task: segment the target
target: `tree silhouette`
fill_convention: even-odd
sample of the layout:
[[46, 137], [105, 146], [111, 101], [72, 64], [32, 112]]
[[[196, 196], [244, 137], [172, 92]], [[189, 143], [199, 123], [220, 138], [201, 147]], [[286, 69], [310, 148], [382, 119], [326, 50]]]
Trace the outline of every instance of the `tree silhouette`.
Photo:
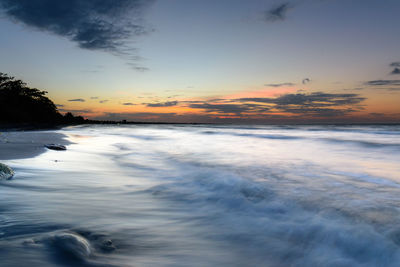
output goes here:
[[74, 117], [71, 113], [66, 116], [62, 116], [57, 109], [56, 105], [46, 96], [47, 92], [34, 88], [30, 88], [22, 81], [9, 76], [6, 74], [0, 72], [0, 122], [15, 123], [52, 123], [56, 124], [61, 123], [78, 123], [85, 120], [81, 117]]

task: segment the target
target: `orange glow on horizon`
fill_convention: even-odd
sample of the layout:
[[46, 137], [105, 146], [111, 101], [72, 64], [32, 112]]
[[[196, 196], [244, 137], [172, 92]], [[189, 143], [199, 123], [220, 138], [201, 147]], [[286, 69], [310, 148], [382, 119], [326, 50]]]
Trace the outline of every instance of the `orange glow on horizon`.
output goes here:
[[[179, 98], [175, 99], [157, 97], [155, 101], [148, 100], [149, 103], [160, 104], [177, 101], [176, 105], [155, 107], [148, 106], [142, 99], [135, 99], [124, 102], [123, 99], [111, 99], [106, 103], [102, 104], [94, 100], [89, 100], [86, 102], [67, 102], [63, 108], [64, 112], [69, 110], [75, 115], [80, 115], [90, 119], [105, 118], [110, 115], [110, 121], [114, 116], [132, 118], [137, 121], [144, 120], [151, 120], [155, 121], [167, 118], [173, 119], [178, 118], [183, 121], [185, 116], [189, 120], [195, 117], [199, 117], [215, 119], [255, 119], [259, 120], [268, 119], [276, 120], [283, 119], [296, 119], [300, 120], [315, 119], [330, 119], [319, 114], [310, 112], [302, 114], [297, 112], [283, 111], [270, 103], [234, 101], [235, 99], [246, 98], [276, 98], [283, 95], [300, 93], [298, 89], [293, 87], [278, 87], [251, 91], [247, 91], [214, 97]], [[335, 117], [345, 119], [360, 119], [365, 121], [372, 120], [379, 118], [383, 119], [394, 120], [399, 119], [397, 99], [395, 97], [388, 101], [387, 98], [372, 92], [366, 92], [360, 95], [367, 98], [355, 111]], [[265, 111], [261, 109], [254, 109], [237, 111], [228, 108], [243, 105], [251, 105], [265, 106]], [[221, 106], [226, 105], [226, 109], [212, 109], [213, 104], [215, 106]], [[331, 107], [331, 110], [338, 108], [339, 112], [341, 107]], [[190, 104], [199, 105], [199, 107], [191, 107]], [[205, 105], [204, 109], [200, 105]], [[207, 105], [212, 107], [207, 109]], [[124, 103], [130, 103], [125, 106]]]

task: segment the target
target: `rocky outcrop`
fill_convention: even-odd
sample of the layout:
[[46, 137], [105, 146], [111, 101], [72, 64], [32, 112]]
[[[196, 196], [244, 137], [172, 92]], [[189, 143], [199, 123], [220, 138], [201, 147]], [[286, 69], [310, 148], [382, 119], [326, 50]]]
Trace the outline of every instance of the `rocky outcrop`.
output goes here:
[[11, 179], [14, 175], [14, 171], [8, 166], [4, 164], [0, 163], [0, 180], [7, 179]]

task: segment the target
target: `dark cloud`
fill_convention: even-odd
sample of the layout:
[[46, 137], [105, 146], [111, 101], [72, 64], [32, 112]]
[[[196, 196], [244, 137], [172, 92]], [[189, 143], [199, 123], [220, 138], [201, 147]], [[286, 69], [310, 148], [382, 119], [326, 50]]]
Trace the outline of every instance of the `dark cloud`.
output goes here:
[[110, 100], [100, 100], [99, 103], [103, 104], [104, 103], [108, 102]]
[[148, 106], [146, 107], [167, 107], [176, 106], [178, 103], [178, 101], [167, 101], [169, 102], [157, 103], [144, 103]]
[[217, 104], [209, 103], [201, 103], [199, 104], [190, 104], [189, 106], [190, 108], [201, 109], [205, 110], [206, 112], [210, 112], [224, 114], [224, 115], [233, 114], [240, 115], [244, 113], [257, 113], [264, 112], [269, 110], [269, 108], [263, 105], [253, 104], [233, 104], [221, 103]]
[[130, 106], [135, 105], [137, 105], [130, 102], [125, 102], [127, 103], [122, 103], [122, 105]]
[[306, 78], [302, 80], [302, 84], [304, 84], [304, 85], [312, 81], [308, 78]]
[[389, 65], [392, 67], [400, 67], [400, 62], [393, 62]]
[[320, 92], [316, 92], [309, 94], [286, 94], [276, 98], [241, 98], [237, 100], [244, 102], [251, 102], [268, 103], [280, 105], [296, 105], [321, 106], [331, 106], [344, 105], [357, 104], [366, 99], [361, 97], [357, 94], [332, 94]]
[[265, 19], [267, 22], [271, 22], [282, 21], [286, 19], [286, 15], [288, 11], [288, 10], [292, 8], [292, 6], [290, 3], [286, 2], [287, 3], [283, 3], [270, 9], [265, 12]]
[[346, 115], [363, 109], [360, 103], [367, 98], [361, 97], [357, 94], [331, 94], [319, 92], [308, 94], [286, 94], [276, 98], [245, 98], [226, 100], [215, 103], [208, 101], [193, 103], [189, 103], [187, 107], [198, 109], [202, 109], [211, 114], [218, 116], [237, 116], [243, 118], [247, 117], [249, 118], [275, 116], [283, 113], [287, 116], [300, 116], [302, 115], [310, 117], [337, 117]]
[[98, 99], [98, 97], [90, 97], [90, 99]]
[[63, 107], [65, 106], [61, 104], [56, 104], [57, 109], [58, 108]]
[[121, 55], [130, 56], [134, 50], [127, 47], [127, 43], [129, 38], [141, 35], [148, 32], [141, 19], [144, 8], [155, 1], [152, 0], [70, 0], [66, 1], [60, 0], [0, 0], [0, 8], [4, 11], [5, 15], [17, 22], [20, 22], [30, 27], [43, 31], [65, 37], [74, 42], [81, 48], [92, 50], [97, 50], [106, 51]]
[[340, 116], [362, 109], [360, 103], [367, 99], [356, 94], [332, 94], [320, 92], [315, 92], [310, 94], [304, 94], [300, 93], [296, 94], [286, 94], [276, 98], [244, 98], [236, 99], [236, 101], [245, 102], [250, 102], [267, 105], [272, 110], [288, 113], [297, 114], [304, 114], [327, 117], [328, 116]]
[[397, 68], [393, 68], [395, 69], [391, 72], [391, 74], [396, 75], [400, 74], [400, 69], [396, 67]]
[[294, 86], [296, 84], [288, 82], [286, 83], [270, 84], [265, 84], [265, 86], [274, 87], [290, 86]]
[[399, 86], [400, 84], [400, 80], [370, 80], [372, 81], [368, 81], [364, 84], [368, 85], [373, 86]]
[[78, 99], [71, 99], [67, 101], [74, 102], [85, 102], [85, 100], [80, 98]]

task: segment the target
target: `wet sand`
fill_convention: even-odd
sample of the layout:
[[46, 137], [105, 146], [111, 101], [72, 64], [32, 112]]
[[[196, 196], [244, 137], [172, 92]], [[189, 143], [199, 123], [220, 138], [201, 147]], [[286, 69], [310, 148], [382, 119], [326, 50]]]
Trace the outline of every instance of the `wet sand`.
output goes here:
[[0, 160], [5, 160], [18, 159], [29, 158], [34, 157], [48, 150], [43, 145], [54, 143], [56, 144], [67, 145], [71, 143], [65, 139], [65, 135], [51, 131], [0, 131]]

